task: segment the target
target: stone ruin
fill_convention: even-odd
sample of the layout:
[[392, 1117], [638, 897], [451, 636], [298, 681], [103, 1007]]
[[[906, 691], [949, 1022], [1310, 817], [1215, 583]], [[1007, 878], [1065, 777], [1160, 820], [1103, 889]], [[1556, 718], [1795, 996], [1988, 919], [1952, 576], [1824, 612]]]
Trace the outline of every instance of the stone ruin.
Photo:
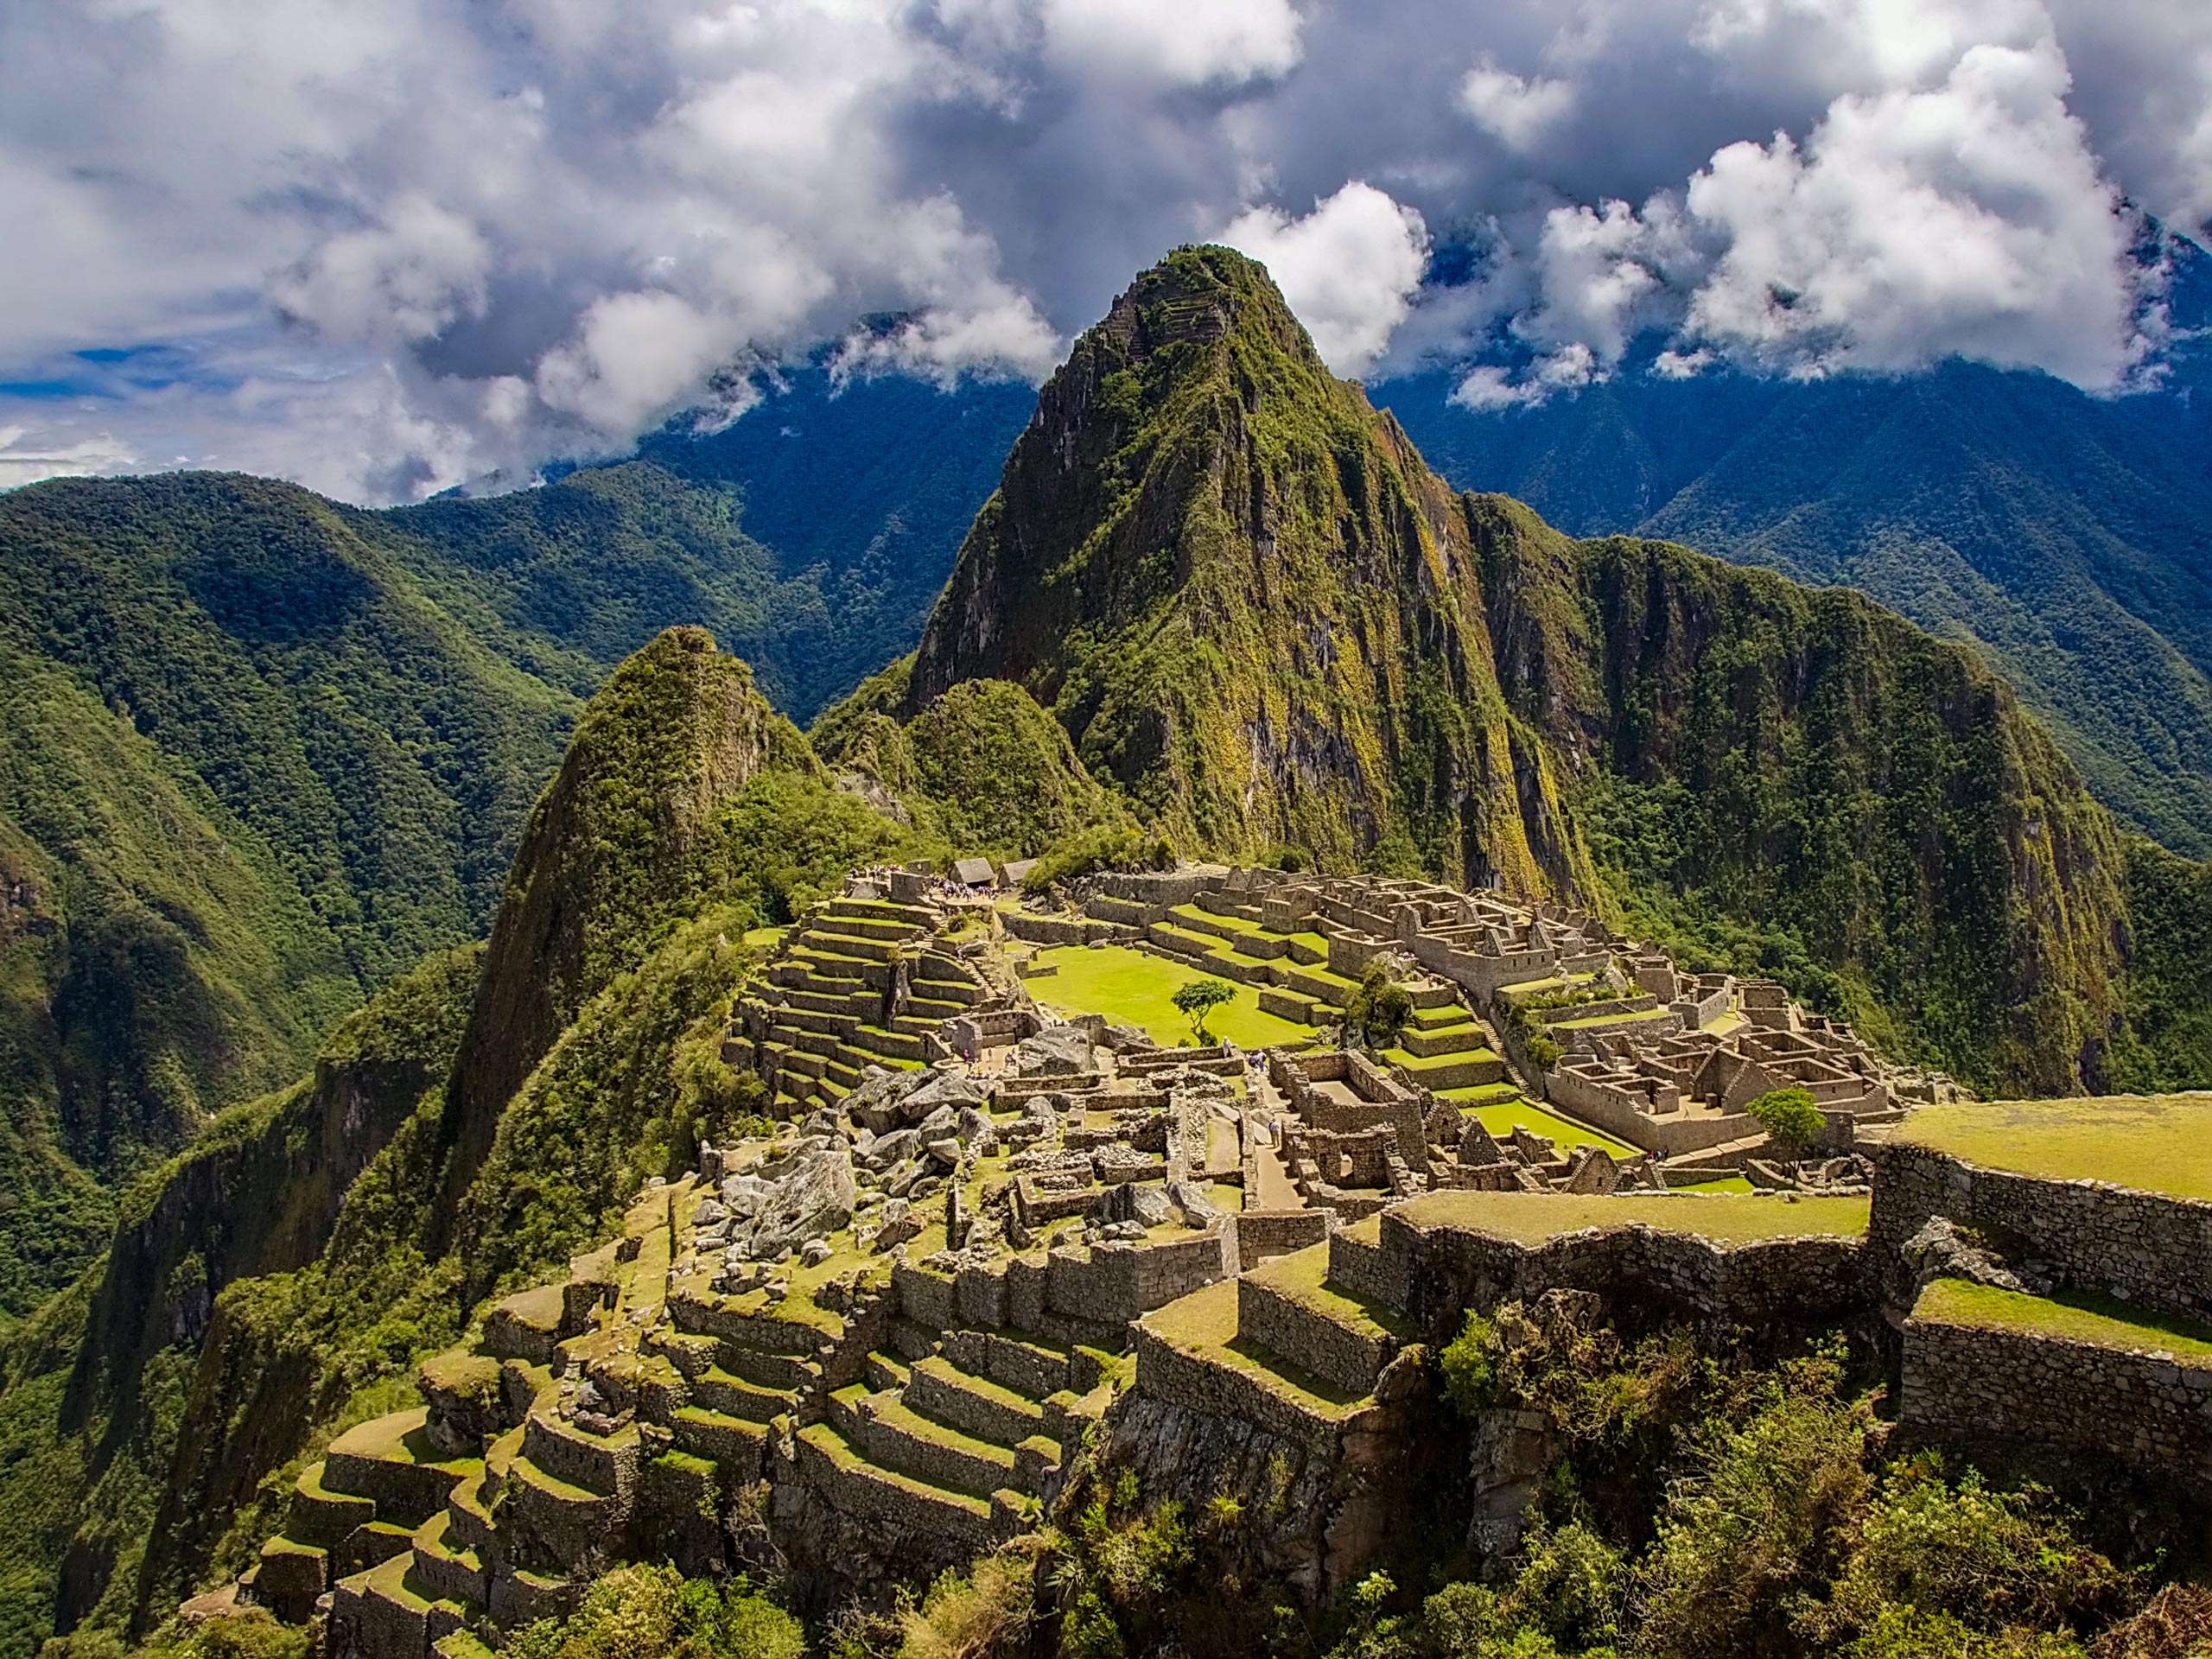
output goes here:
[[[732, 1014], [724, 1058], [760, 1075], [782, 1121], [771, 1135], [701, 1147], [695, 1172], [643, 1192], [615, 1243], [576, 1260], [568, 1280], [502, 1302], [474, 1345], [424, 1364], [420, 1408], [349, 1430], [301, 1478], [284, 1532], [265, 1548], [245, 1592], [291, 1619], [328, 1610], [332, 1653], [381, 1659], [470, 1659], [519, 1623], [571, 1605], [592, 1571], [639, 1555], [708, 1573], [739, 1566], [747, 1516], [806, 1572], [930, 1573], [1029, 1525], [1058, 1491], [1071, 1452], [1120, 1399], [1140, 1447], [1182, 1443], [1179, 1412], [1240, 1422], [1294, 1472], [1281, 1568], [1317, 1590], [1357, 1555], [1370, 1471], [1345, 1447], [1384, 1446], [1408, 1387], [1393, 1367], [1421, 1299], [1384, 1211], [1487, 1192], [1659, 1192], [1677, 1175], [1648, 1136], [1634, 1159], [1482, 1124], [1481, 1106], [1544, 1092], [1574, 1063], [1662, 1065], [1688, 1038], [1763, 1066], [1825, 1065], [1903, 1095], [1849, 1034], [1734, 982], [1695, 982], [1573, 912], [1408, 882], [1205, 870], [1097, 879], [1075, 920], [998, 906], [981, 885], [911, 870], [864, 872], [802, 918]], [[1118, 941], [1255, 986], [1270, 1011], [1325, 1027], [1369, 962], [1382, 956], [1408, 983], [1415, 1016], [1385, 1052], [1158, 1047], [1142, 1033], [1045, 1013], [1004, 945]], [[1764, 1185], [1847, 1193], [1864, 1166], [1848, 1152], [1783, 1164], [1766, 1147], [1718, 1145], [1694, 1155]], [[1586, 1026], [1544, 1018], [1566, 1052], [1550, 1072], [1515, 1061], [1530, 1024], [1511, 999], [1546, 978], [1573, 988]], [[1164, 1486], [1203, 1476], [1148, 1465]]]
[[[1775, 1088], [1805, 1088], [1823, 1114], [1828, 1147], [1847, 1151], [1859, 1129], [1895, 1124], [1913, 1104], [1961, 1097], [1948, 1077], [1890, 1064], [1846, 1024], [1808, 1012], [1772, 982], [1682, 972], [1664, 951], [1614, 932], [1588, 913], [1561, 905], [1375, 876], [1327, 877], [1217, 867], [1188, 867], [1169, 874], [1103, 874], [1084, 893], [1080, 918], [1007, 918], [1008, 929], [1023, 938], [1064, 944], [1115, 939], [1255, 987], [1262, 1007], [1314, 1026], [1328, 1026], [1370, 963], [1380, 958], [1408, 986], [1416, 1015], [1396, 1045], [1376, 1060], [1401, 1086], [1467, 1107], [1508, 1102], [1516, 1093], [1671, 1167], [1739, 1166], [1765, 1139], [1744, 1108]], [[1424, 1161], [1407, 1135], [1398, 1152], [1417, 1184]], [[1514, 1135], [1524, 1161], [1552, 1163], [1529, 1135]]]

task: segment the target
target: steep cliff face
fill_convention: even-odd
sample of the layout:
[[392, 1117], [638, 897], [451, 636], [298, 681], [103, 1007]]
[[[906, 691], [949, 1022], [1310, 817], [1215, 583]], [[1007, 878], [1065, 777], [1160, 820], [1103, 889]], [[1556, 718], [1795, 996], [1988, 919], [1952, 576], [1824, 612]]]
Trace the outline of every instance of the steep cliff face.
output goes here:
[[1376, 855], [1531, 893], [1567, 893], [1588, 886], [1588, 860], [1560, 811], [1552, 760], [1512, 718], [1497, 681], [1465, 519], [1393, 423], [1326, 371], [1263, 270], [1232, 251], [1185, 248], [1141, 277], [1048, 384], [993, 497], [976, 522], [918, 650], [905, 705], [911, 716], [964, 680], [1012, 679], [1057, 714], [1084, 761], [1185, 846], [1247, 856], [1288, 842], [1338, 864]]
[[823, 770], [801, 734], [755, 691], [746, 664], [719, 652], [703, 628], [671, 628], [625, 662], [588, 706], [558, 774], [530, 815], [493, 931], [448, 1105], [443, 1139], [453, 1150], [445, 1174], [445, 1213], [450, 1213], [488, 1153], [500, 1112], [588, 999], [637, 956], [658, 929], [703, 906], [717, 879], [708, 828], [717, 809], [738, 797], [755, 776], [772, 770], [817, 778]]

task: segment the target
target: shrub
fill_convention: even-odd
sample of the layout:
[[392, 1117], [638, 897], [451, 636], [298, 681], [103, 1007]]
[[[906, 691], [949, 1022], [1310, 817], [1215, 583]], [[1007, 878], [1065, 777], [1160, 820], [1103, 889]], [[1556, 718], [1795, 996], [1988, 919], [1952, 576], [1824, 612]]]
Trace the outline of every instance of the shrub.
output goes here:
[[2037, 1489], [2017, 1493], [1991, 1492], [1974, 1470], [1951, 1484], [1939, 1471], [1908, 1464], [1891, 1474], [1864, 1525], [1861, 1541], [1836, 1586], [1820, 1627], [1832, 1637], [1878, 1627], [1891, 1603], [1952, 1618], [1986, 1631], [2100, 1622], [2120, 1611], [2129, 1576], [2074, 1538], [2069, 1517]]
[[1825, 1128], [1825, 1121], [1808, 1090], [1798, 1087], [1787, 1087], [1771, 1090], [1750, 1101], [1745, 1110], [1773, 1141], [1783, 1148], [1799, 1152], [1817, 1141]]
[[264, 1610], [252, 1609], [232, 1616], [213, 1618], [202, 1623], [176, 1651], [186, 1659], [306, 1659], [310, 1645], [306, 1630], [283, 1624]]
[[1383, 959], [1370, 960], [1363, 973], [1360, 983], [1346, 1000], [1344, 1024], [1348, 1033], [1357, 1033], [1366, 1046], [1375, 1051], [1394, 1045], [1414, 1011], [1409, 993], [1391, 976]]
[[1777, 1397], [1739, 1428], [1715, 1426], [1694, 1448], [1695, 1467], [1670, 1488], [1660, 1512], [1657, 1538], [1643, 1570], [1645, 1618], [1641, 1645], [1670, 1659], [1741, 1659], [1798, 1650], [1795, 1622], [1818, 1602], [1834, 1574], [1841, 1546], [1866, 1515], [1871, 1483], [1862, 1465], [1863, 1429], [1853, 1411], [1828, 1397], [1804, 1395]]
[[975, 1659], [995, 1651], [1028, 1626], [1033, 1605], [1033, 1570], [1027, 1555], [1010, 1549], [981, 1557], [965, 1575], [950, 1569], [938, 1576], [918, 1607], [910, 1602], [899, 1611], [899, 1659]]
[[518, 1632], [504, 1651], [517, 1659], [804, 1659], [804, 1633], [798, 1620], [753, 1590], [741, 1577], [723, 1586], [707, 1580], [685, 1580], [670, 1567], [631, 1566], [608, 1573], [594, 1583], [575, 1611], [566, 1618], [539, 1620]]
[[1495, 1404], [1497, 1389], [1496, 1353], [1498, 1337], [1494, 1325], [1471, 1309], [1465, 1315], [1462, 1331], [1440, 1351], [1440, 1362], [1446, 1401], [1462, 1414], [1471, 1415]]

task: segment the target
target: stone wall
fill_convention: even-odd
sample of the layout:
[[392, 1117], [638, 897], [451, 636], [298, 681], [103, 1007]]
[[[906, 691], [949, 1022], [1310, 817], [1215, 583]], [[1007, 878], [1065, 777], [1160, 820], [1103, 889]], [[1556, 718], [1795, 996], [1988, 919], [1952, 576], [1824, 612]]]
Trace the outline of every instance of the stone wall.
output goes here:
[[1758, 1127], [1744, 1113], [1699, 1117], [1679, 1114], [1658, 1116], [1639, 1110], [1623, 1090], [1577, 1077], [1565, 1069], [1556, 1069], [1545, 1076], [1545, 1096], [1551, 1103], [1593, 1127], [1664, 1158], [1674, 1158], [1758, 1135]]
[[1315, 1209], [1290, 1210], [1245, 1210], [1233, 1217], [1241, 1267], [1247, 1269], [1263, 1261], [1318, 1243], [1328, 1237], [1328, 1212]]
[[1066, 1248], [1052, 1250], [1046, 1306], [1052, 1312], [1081, 1321], [1105, 1325], [1130, 1323], [1147, 1312], [1238, 1272], [1235, 1230], [1223, 1224], [1203, 1235], [1143, 1245], [1105, 1244], [1092, 1249]]
[[[1141, 1322], [1133, 1332], [1141, 1395], [1146, 1399], [1219, 1418], [1243, 1422], [1260, 1431], [1321, 1452], [1333, 1452], [1339, 1433], [1350, 1424], [1309, 1410], [1271, 1385], [1265, 1376], [1227, 1365], [1205, 1363], [1192, 1358]], [[1371, 1407], [1366, 1415], [1381, 1418], [1388, 1408]]]
[[1446, 1224], [1418, 1229], [1400, 1212], [1383, 1213], [1380, 1261], [1372, 1276], [1403, 1283], [1405, 1309], [1421, 1325], [1442, 1330], [1456, 1325], [1462, 1309], [1485, 1311], [1507, 1300], [1529, 1301], [1554, 1288], [1590, 1291], [1605, 1298], [1614, 1316], [1637, 1326], [1676, 1320], [1791, 1331], [1840, 1327], [1861, 1321], [1873, 1306], [1866, 1245], [1862, 1239], [1821, 1236], [1725, 1243], [1636, 1224], [1562, 1234], [1535, 1247]]
[[2212, 1317], [2212, 1203], [2167, 1197], [2094, 1181], [2050, 1179], [1984, 1168], [1925, 1147], [1893, 1143], [1871, 1150], [1878, 1160], [1869, 1240], [1885, 1263], [1895, 1264], [1901, 1245], [1936, 1215], [1990, 1234], [2002, 1253], [2049, 1264], [2059, 1274], [2060, 1287], [2107, 1294], [2148, 1311]]
[[1078, 920], [1035, 915], [1017, 909], [1001, 912], [1001, 919], [1007, 932], [1020, 940], [1050, 946], [1080, 946], [1088, 943], [1085, 925]]
[[1915, 1317], [1905, 1326], [1898, 1431], [1909, 1440], [2002, 1453], [2032, 1448], [2056, 1452], [2080, 1466], [2115, 1459], [2137, 1476], [2177, 1484], [2201, 1498], [2212, 1497], [2212, 1367], [2177, 1363], [2171, 1355], [2130, 1351], [2033, 1333], [1958, 1325]]

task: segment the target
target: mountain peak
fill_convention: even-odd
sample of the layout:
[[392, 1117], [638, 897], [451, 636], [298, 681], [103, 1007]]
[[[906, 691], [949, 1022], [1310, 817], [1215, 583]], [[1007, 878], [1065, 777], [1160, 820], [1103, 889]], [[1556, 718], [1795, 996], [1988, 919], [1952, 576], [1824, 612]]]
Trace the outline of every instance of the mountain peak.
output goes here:
[[992, 497], [973, 526], [918, 650], [904, 708], [910, 717], [966, 679], [1012, 679], [1057, 715], [1089, 770], [1119, 785], [1181, 845], [1249, 857], [1287, 844], [1347, 865], [1386, 845], [1398, 860], [1544, 895], [1579, 890], [1587, 879], [1586, 854], [1557, 821], [1548, 762], [1510, 733], [1484, 624], [1476, 560], [1464, 512], [1390, 421], [1354, 385], [1331, 375], [1264, 269], [1233, 250], [1190, 246], [1141, 275], [1049, 381]]
[[1313, 372], [1325, 372], [1311, 340], [1264, 266], [1237, 251], [1212, 244], [1181, 246], [1136, 277], [1097, 328], [1115, 333], [1133, 357], [1142, 361], [1176, 346], [1210, 345], [1234, 335], [1260, 349], [1283, 352]]

